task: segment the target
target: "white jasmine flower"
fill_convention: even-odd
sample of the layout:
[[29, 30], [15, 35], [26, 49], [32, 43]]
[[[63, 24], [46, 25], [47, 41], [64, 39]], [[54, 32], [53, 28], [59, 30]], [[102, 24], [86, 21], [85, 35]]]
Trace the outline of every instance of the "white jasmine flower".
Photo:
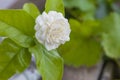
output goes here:
[[35, 36], [38, 41], [45, 46], [47, 50], [51, 50], [57, 48], [60, 44], [64, 44], [65, 42], [70, 40], [69, 36], [71, 31], [70, 28], [70, 26], [67, 19], [65, 19], [63, 15], [60, 13], [55, 11], [51, 11], [49, 12], [48, 13], [48, 14], [45, 12], [42, 13], [42, 15], [39, 15], [36, 20], [35, 30], [36, 30]]

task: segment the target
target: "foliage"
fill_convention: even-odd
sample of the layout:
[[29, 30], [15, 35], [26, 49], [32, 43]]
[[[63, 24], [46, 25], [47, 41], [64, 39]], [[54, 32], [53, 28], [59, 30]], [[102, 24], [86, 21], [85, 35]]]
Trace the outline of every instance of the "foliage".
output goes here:
[[6, 80], [10, 77], [15, 73], [17, 72], [17, 73], [21, 72], [26, 68], [28, 67], [31, 60], [31, 56], [27, 48], [24, 48], [19, 46], [11, 40], [9, 39], [5, 39], [0, 45], [0, 79], [2, 80]]
[[[105, 24], [101, 26], [104, 28], [106, 27], [107, 29], [103, 29], [106, 31], [102, 34], [102, 45], [105, 51], [106, 51], [106, 55], [112, 58], [116, 58], [114, 59], [118, 58], [116, 59], [120, 58], [120, 51], [119, 53], [120, 49], [120, 43], [119, 45], [120, 37], [120, 30], [119, 32], [120, 28], [120, 15], [116, 13], [113, 13], [111, 14], [102, 21], [102, 24]], [[108, 26], [109, 28], [107, 28]]]
[[64, 0], [65, 7], [70, 8], [76, 7], [77, 8], [85, 12], [94, 10], [96, 8], [93, 1], [87, 0]]
[[[45, 11], [47, 12], [51, 10], [52, 11], [56, 11], [61, 12], [64, 16], [64, 9], [63, 0], [46, 0]], [[54, 4], [53, 5], [53, 3], [54, 3]]]
[[[116, 60], [120, 58], [120, 49], [119, 38], [120, 38], [119, 34], [120, 22], [119, 18], [120, 18], [119, 12], [119, 8], [120, 8], [116, 3], [120, 1], [114, 1], [96, 0], [64, 0], [64, 2], [66, 9], [67, 16], [66, 17], [70, 18], [69, 20], [71, 27], [72, 31], [71, 34], [71, 38], [70, 42], [66, 43], [66, 44], [61, 46], [58, 50], [59, 51], [61, 56], [63, 57], [66, 64], [78, 67], [83, 65], [90, 66], [95, 65], [101, 58], [103, 54], [101, 53], [105, 53], [104, 55]], [[115, 11], [113, 12], [111, 14], [111, 11]], [[71, 19], [71, 17], [73, 18], [75, 19]], [[91, 13], [92, 11], [92, 15]], [[88, 4], [90, 5], [87, 5]], [[96, 6], [97, 5], [99, 6]]]
[[[31, 59], [32, 52], [35, 56], [37, 68], [40, 74], [42, 75], [43, 79], [44, 80], [60, 80], [62, 79], [63, 67], [63, 60], [59, 55], [56, 50], [51, 51], [47, 51], [43, 46], [34, 39], [35, 31], [34, 32], [35, 21], [36, 17], [41, 14], [40, 13], [38, 9], [35, 5], [31, 3], [28, 3], [24, 5], [23, 9], [9, 10], [0, 10], [0, 36], [4, 37], [8, 37], [0, 44], [0, 79], [5, 80], [9, 79], [13, 74], [22, 72], [24, 70], [29, 66]], [[55, 1], [53, 0], [48, 0], [46, 3], [46, 11], [55, 10], [62, 12], [64, 15], [64, 8], [62, 0], [55, 0], [56, 2], [57, 3], [53, 5], [51, 2]], [[56, 7], [57, 6], [59, 7]], [[60, 7], [61, 6], [63, 7]], [[53, 75], [55, 76], [52, 76]]]
[[[102, 57], [104, 55], [116, 60], [120, 58], [120, 43], [119, 45], [120, 37], [119, 31], [120, 29], [120, 16], [119, 12], [120, 8], [116, 3], [120, 1], [114, 0], [63, 0], [46, 0], [45, 11], [48, 12], [52, 10], [55, 11], [61, 12], [65, 17], [69, 19], [70, 27], [71, 25], [71, 30], [70, 41], [61, 46], [56, 50], [47, 51], [45, 47], [42, 44], [38, 43], [34, 37], [35, 33], [34, 27], [35, 25], [35, 20], [37, 16], [41, 14], [39, 10], [34, 4], [30, 3], [24, 4], [23, 9], [1, 10], [0, 11], [0, 36], [3, 37], [7, 37], [0, 44], [0, 79], [5, 80], [6, 80], [12, 76], [13, 74], [22, 72], [23, 71], [29, 66], [31, 58], [31, 55], [34, 54], [36, 62], [37, 68], [37, 69], [42, 76], [43, 80], [62, 80], [63, 69], [64, 61], [66, 65], [69, 65], [77, 67], [85, 65], [90, 67], [91, 66], [95, 65]], [[64, 1], [64, 6], [63, 4]], [[64, 7], [65, 4], [65, 9]]]
[[48, 79], [55, 80], [62, 80], [63, 66], [63, 61], [59, 55], [56, 50], [48, 51], [42, 46], [41, 45], [37, 45], [35, 46], [31, 48], [30, 47], [30, 51], [34, 53], [36, 58], [36, 62], [38, 70], [42, 75], [42, 79], [45, 80], [50, 80]]
[[60, 51], [61, 55], [64, 59], [66, 64], [76, 66], [76, 67], [79, 66], [83, 65], [90, 66], [94, 65], [96, 63], [100, 60], [101, 56], [101, 50], [100, 43], [95, 40], [95, 38], [91, 38], [89, 37], [93, 34], [91, 33], [95, 33], [90, 29], [92, 28], [96, 28], [96, 23], [92, 23], [87, 26], [87, 24], [83, 23], [79, 23], [79, 22], [73, 19], [70, 19], [69, 21], [71, 25], [72, 32], [71, 33], [70, 39], [72, 39], [69, 42], [64, 45], [62, 45], [59, 49], [59, 53]]

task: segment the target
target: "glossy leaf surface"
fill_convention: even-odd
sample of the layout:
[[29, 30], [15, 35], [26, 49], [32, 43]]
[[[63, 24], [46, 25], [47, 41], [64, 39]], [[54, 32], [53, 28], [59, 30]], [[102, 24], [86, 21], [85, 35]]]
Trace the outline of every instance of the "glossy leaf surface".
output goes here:
[[29, 47], [33, 45], [34, 43], [32, 38], [28, 36], [27, 36], [18, 30], [16, 28], [5, 23], [0, 21], [0, 36], [8, 37], [19, 45], [23, 47]]
[[[4, 23], [14, 27], [19, 30], [25, 34], [29, 36], [33, 36], [35, 32], [34, 30], [35, 20], [31, 17], [33, 16], [28, 15], [28, 13], [23, 10], [0, 10], [0, 21], [4, 22]], [[0, 27], [2, 27], [1, 25]]]
[[64, 16], [64, 13], [65, 15], [64, 10], [63, 0], [46, 0], [45, 11], [47, 12], [51, 11], [55, 11], [63, 13]]
[[24, 10], [35, 19], [36, 19], [37, 16], [40, 15], [39, 9], [32, 3], [26, 3], [25, 5], [24, 3], [23, 10]]
[[37, 69], [40, 73], [42, 75], [42, 79], [45, 80], [62, 80], [63, 68], [63, 61], [61, 57], [59, 55], [56, 50], [48, 51], [41, 45], [36, 45], [35, 47], [31, 48], [30, 49], [31, 52], [34, 53], [36, 59]]
[[1, 44], [0, 42], [0, 80], [7, 80], [13, 75], [16, 73], [19, 73], [26, 69], [29, 65], [31, 60], [31, 56], [27, 49], [23, 48], [22, 48], [14, 43], [14, 42], [9, 39], [5, 39]]

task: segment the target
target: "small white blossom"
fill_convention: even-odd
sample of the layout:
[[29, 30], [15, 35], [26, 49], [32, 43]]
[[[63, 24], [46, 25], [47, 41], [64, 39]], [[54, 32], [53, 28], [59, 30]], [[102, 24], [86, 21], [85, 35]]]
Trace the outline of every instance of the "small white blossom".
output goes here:
[[42, 13], [42, 15], [39, 15], [36, 20], [35, 30], [36, 30], [35, 36], [38, 41], [45, 46], [47, 50], [51, 50], [57, 48], [60, 44], [64, 44], [65, 42], [70, 40], [69, 36], [71, 31], [70, 28], [70, 26], [67, 19], [65, 19], [63, 15], [61, 13], [54, 11], [50, 11], [48, 14], [45, 12]]

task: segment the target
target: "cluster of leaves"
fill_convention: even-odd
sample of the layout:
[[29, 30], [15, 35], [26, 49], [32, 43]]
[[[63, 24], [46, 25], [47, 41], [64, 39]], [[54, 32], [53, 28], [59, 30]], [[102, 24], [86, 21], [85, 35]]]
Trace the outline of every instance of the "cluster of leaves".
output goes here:
[[120, 2], [116, 0], [64, 0], [64, 4], [66, 8], [66, 17], [70, 19], [69, 20], [71, 26], [72, 32], [71, 30], [70, 42], [66, 43], [66, 44], [61, 46], [58, 50], [60, 54], [63, 58], [65, 62], [65, 64], [70, 65], [77, 67], [84, 65], [89, 66], [89, 67], [95, 65], [101, 59], [103, 55], [105, 55], [111, 58], [116, 60], [120, 58], [120, 43], [119, 45], [120, 37], [120, 16], [119, 11], [120, 7], [119, 4]]
[[[63, 59], [61, 58], [56, 50], [47, 51], [45, 47], [44, 49], [44, 46], [37, 42], [37, 41], [34, 37], [35, 33], [34, 28], [35, 24], [35, 20], [38, 15], [40, 15], [40, 13], [38, 9], [35, 5], [31, 3], [28, 3], [23, 6], [23, 9], [7, 10], [0, 10], [0, 36], [2, 37], [6, 37], [0, 44], [0, 80], [8, 80], [13, 74], [22, 72], [23, 71], [30, 65], [31, 57], [33, 53], [36, 61], [37, 69], [42, 76], [42, 79], [45, 80], [62, 80], [63, 66]], [[46, 0], [45, 11], [47, 12], [53, 10], [58, 11], [64, 14], [64, 10], [63, 1], [61, 0]], [[52, 4], [55, 3], [54, 5]]]
[[[41, 14], [40, 13], [36, 6], [33, 4], [29, 3], [24, 5], [23, 9], [15, 10], [0, 10], [0, 36], [2, 37], [6, 37], [0, 44], [0, 79], [2, 80], [6, 80], [14, 74], [19, 73], [26, 69], [29, 65], [31, 60], [31, 55], [34, 54], [36, 61], [37, 69], [42, 76], [43, 80], [62, 80], [63, 68], [64, 62], [63, 64], [63, 59], [64, 59], [65, 64], [70, 65], [77, 67], [81, 66], [82, 65], [91, 66], [96, 64], [101, 58], [104, 52], [108, 57], [116, 59], [120, 58], [120, 46], [119, 42], [120, 36], [119, 32], [120, 26], [120, 19], [119, 10], [117, 6], [115, 6], [116, 1], [115, 3], [113, 0], [64, 0], [64, 4], [66, 8], [66, 12], [64, 12], [63, 0], [46, 0], [45, 11], [48, 12], [51, 10], [57, 11], [63, 13], [69, 20], [69, 21], [71, 28], [70, 42], [68, 42], [64, 45], [60, 46], [57, 53], [57, 50], [47, 51], [44, 47], [44, 46], [37, 42], [37, 41], [34, 37], [35, 33], [34, 29], [35, 21], [36, 17]], [[60, 55], [64, 58], [62, 59], [59, 55], [58, 53], [59, 51]]]

